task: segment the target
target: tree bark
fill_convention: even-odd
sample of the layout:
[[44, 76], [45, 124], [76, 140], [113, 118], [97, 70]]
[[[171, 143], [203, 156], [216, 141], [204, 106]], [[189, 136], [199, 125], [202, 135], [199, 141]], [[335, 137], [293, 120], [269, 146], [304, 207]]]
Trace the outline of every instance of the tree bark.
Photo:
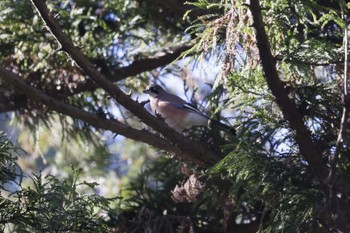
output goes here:
[[261, 12], [261, 8], [259, 4], [259, 0], [251, 0], [249, 7], [253, 18], [253, 27], [255, 28], [257, 45], [260, 54], [261, 62], [265, 75], [266, 80], [269, 88], [276, 99], [276, 101], [280, 108], [285, 119], [289, 122], [290, 126], [295, 132], [295, 139], [299, 147], [301, 154], [308, 163], [316, 176], [322, 183], [329, 176], [329, 170], [322, 160], [322, 154], [318, 152], [311, 138], [311, 134], [305, 125], [303, 119], [298, 113], [296, 105], [288, 96], [283, 83], [279, 77], [276, 67], [276, 61], [272, 55], [268, 38], [264, 26], [265, 28]]

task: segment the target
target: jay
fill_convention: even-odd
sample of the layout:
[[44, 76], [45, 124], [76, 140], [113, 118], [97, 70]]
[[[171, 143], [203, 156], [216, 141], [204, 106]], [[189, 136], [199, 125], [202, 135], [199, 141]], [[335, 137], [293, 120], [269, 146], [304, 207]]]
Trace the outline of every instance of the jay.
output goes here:
[[169, 93], [164, 90], [161, 86], [157, 85], [151, 85], [143, 92], [150, 96], [150, 106], [153, 112], [161, 116], [168, 125], [177, 131], [181, 132], [185, 129], [189, 128], [193, 126], [208, 126], [215, 127], [219, 129], [227, 132], [231, 134], [235, 134], [235, 130], [232, 128], [218, 121], [213, 120], [198, 110], [196, 107], [177, 96]]

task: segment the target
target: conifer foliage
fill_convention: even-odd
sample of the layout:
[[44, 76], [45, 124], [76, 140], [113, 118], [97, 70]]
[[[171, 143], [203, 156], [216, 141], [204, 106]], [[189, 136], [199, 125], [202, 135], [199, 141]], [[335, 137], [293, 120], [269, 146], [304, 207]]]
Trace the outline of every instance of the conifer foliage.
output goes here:
[[[5, 0], [0, 2], [0, 113], [7, 114], [11, 112], [14, 124], [36, 133], [40, 127], [49, 128], [59, 124], [61, 136], [68, 144], [79, 143], [97, 149], [88, 161], [96, 161], [101, 176], [109, 172], [107, 164], [113, 157], [103, 139], [107, 132], [123, 136], [122, 144], [129, 145], [125, 137], [134, 141], [128, 159], [145, 158], [143, 166], [131, 165], [138, 170], [137, 175], [129, 176], [115, 203], [97, 194], [83, 195], [76, 190], [82, 185], [96, 190], [96, 183], [78, 182], [79, 169], [74, 170], [69, 182], [64, 182], [54, 176], [32, 175], [33, 188], [22, 188], [21, 178], [28, 176], [16, 163], [16, 150], [2, 134], [0, 149], [0, 182], [1, 194], [5, 193], [9, 183], [16, 184], [17, 190], [7, 197], [2, 195], [0, 205], [0, 228], [29, 232], [281, 232], [350, 232], [350, 191], [350, 144], [349, 113], [350, 107], [348, 58], [349, 16], [350, 3], [345, 0], [262, 0], [195, 0], [191, 1], [147, 0], [80, 1], [38, 0], [26, 1]], [[167, 126], [162, 119], [149, 113], [138, 98], [149, 83], [169, 84], [168, 80], [175, 76], [182, 78], [186, 95], [212, 118], [223, 122], [236, 130], [235, 136], [205, 128], [192, 128], [180, 134]], [[200, 96], [203, 86], [212, 90], [206, 97]], [[157, 150], [141, 149], [139, 142]], [[198, 73], [211, 77], [193, 78]]]

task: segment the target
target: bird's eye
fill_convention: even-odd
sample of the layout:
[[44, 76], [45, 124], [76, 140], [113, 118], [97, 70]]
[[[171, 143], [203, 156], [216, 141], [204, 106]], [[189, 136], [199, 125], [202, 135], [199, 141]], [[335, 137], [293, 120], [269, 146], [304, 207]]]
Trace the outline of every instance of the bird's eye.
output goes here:
[[156, 94], [158, 94], [158, 91], [156, 87], [153, 87], [149, 90], [152, 90], [150, 91]]

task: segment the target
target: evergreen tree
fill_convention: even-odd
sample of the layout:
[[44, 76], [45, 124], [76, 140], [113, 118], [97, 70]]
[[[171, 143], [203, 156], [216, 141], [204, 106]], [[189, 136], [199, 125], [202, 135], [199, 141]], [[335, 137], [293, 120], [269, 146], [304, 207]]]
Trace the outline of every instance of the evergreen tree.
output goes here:
[[[6, 0], [1, 2], [0, 31], [0, 112], [14, 112], [14, 119], [33, 130], [43, 122], [49, 126], [58, 121], [62, 124], [62, 131], [73, 138], [83, 137], [100, 149], [106, 146], [99, 138], [107, 131], [147, 144], [175, 156], [146, 162], [143, 171], [129, 181], [128, 187], [121, 195], [120, 205], [109, 213], [108, 229], [117, 232], [308, 232], [350, 232], [349, 177], [349, 133], [348, 124], [350, 101], [348, 90], [348, 11], [350, 6], [347, 1], [283, 0], [219, 1], [205, 0], [189, 1], [84, 1], [20, 1]], [[185, 92], [192, 89], [191, 101], [201, 92], [200, 86], [182, 66], [192, 66], [195, 74], [199, 69], [202, 75], [214, 60], [214, 65], [207, 74], [212, 76], [211, 92], [201, 103], [209, 106], [208, 114], [236, 129], [236, 137], [204, 128], [191, 129], [181, 135], [170, 128], [161, 120], [147, 111], [144, 103], [136, 98], [150, 82], [166, 83], [173, 75], [185, 79]], [[46, 187], [39, 177], [34, 179], [37, 185]], [[6, 182], [14, 176], [3, 176]]]
[[81, 183], [77, 182], [80, 170], [75, 170], [74, 180], [70, 181], [61, 182], [56, 178], [50, 175], [43, 177], [42, 174], [35, 174], [29, 178], [33, 183], [33, 188], [24, 186], [21, 181], [29, 176], [22, 173], [20, 168], [16, 162], [19, 149], [14, 146], [1, 131], [0, 134], [0, 169], [1, 173], [0, 180], [0, 229], [4, 232], [107, 232], [109, 228], [101, 215], [101, 211], [108, 211], [110, 202], [114, 199], [109, 199], [93, 194], [80, 195], [78, 192], [78, 187], [85, 186], [93, 189], [97, 184], [87, 182]]

